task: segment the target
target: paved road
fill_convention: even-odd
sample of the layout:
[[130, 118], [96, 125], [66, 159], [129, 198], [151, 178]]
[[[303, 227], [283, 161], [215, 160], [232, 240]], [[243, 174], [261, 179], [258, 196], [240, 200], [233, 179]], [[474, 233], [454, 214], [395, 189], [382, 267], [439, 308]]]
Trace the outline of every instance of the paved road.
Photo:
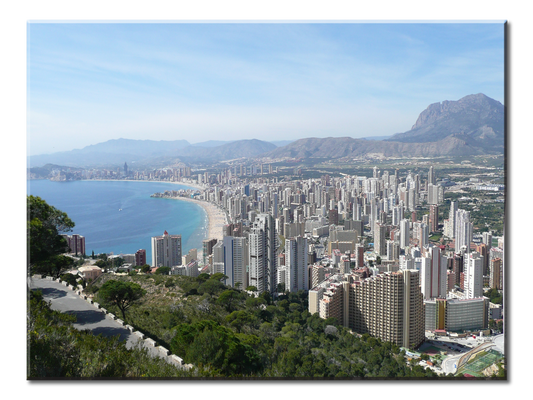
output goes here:
[[33, 277], [29, 281], [30, 289], [38, 289], [42, 291], [44, 300], [51, 302], [51, 309], [70, 314], [76, 315], [78, 321], [72, 325], [77, 329], [82, 330], [88, 329], [97, 335], [101, 334], [106, 337], [120, 336], [120, 340], [126, 341], [126, 347], [131, 348], [139, 344], [146, 348], [152, 356], [160, 357], [177, 366], [180, 365], [169, 357], [164, 357], [158, 349], [150, 345], [131, 332], [117, 321], [106, 318], [104, 312], [94, 306], [81, 298], [75, 292], [58, 282], [45, 279], [41, 279]]

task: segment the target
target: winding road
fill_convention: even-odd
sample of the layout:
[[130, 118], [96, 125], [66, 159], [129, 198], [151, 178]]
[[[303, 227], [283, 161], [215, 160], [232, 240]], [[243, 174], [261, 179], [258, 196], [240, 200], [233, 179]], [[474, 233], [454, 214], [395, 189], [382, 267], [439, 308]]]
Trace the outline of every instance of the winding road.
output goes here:
[[107, 318], [105, 313], [94, 305], [81, 298], [76, 292], [56, 281], [33, 277], [28, 280], [29, 289], [34, 289], [41, 290], [45, 301], [51, 302], [51, 308], [54, 310], [77, 316], [77, 322], [72, 325], [77, 329], [82, 330], [89, 330], [96, 335], [101, 334], [102, 336], [109, 337], [119, 336], [120, 340], [126, 341], [126, 347], [130, 349], [140, 344], [142, 347], [146, 348], [153, 357], [159, 357], [179, 367], [183, 367], [179, 363], [171, 357], [167, 356], [160, 352], [158, 348], [151, 345], [147, 342], [115, 320]]

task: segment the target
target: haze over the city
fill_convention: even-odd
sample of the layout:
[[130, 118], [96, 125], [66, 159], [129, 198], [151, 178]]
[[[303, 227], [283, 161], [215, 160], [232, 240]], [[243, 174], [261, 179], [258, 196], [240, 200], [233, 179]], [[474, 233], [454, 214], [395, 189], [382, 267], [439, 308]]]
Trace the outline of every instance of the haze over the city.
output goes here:
[[348, 136], [355, 137], [387, 136], [410, 129], [419, 115], [429, 104], [446, 100], [457, 100], [468, 94], [482, 93], [503, 103], [504, 89], [503, 63], [504, 23], [491, 21], [486, 23], [291, 23], [28, 23], [28, 154], [32, 155], [72, 150], [116, 138], [163, 140], [185, 139], [192, 143], [210, 140], [234, 140], [255, 138], [269, 141], [298, 139], [308, 137]]

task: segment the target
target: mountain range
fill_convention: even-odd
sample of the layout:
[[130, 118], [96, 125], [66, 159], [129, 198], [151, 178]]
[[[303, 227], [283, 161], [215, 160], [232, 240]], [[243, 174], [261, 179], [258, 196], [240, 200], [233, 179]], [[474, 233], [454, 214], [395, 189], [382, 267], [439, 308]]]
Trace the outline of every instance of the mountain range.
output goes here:
[[34, 168], [50, 163], [72, 167], [121, 166], [124, 162], [141, 164], [160, 163], [178, 159], [185, 163], [221, 161], [243, 158], [323, 158], [352, 159], [370, 154], [388, 157], [395, 157], [496, 154], [504, 154], [504, 106], [499, 102], [480, 93], [466, 96], [457, 101], [445, 101], [429, 105], [419, 116], [415, 123], [409, 131], [378, 138], [359, 139], [347, 137], [309, 138], [292, 141], [268, 142], [256, 139], [231, 141], [214, 141], [192, 144], [185, 140], [166, 141], [115, 139], [71, 151], [29, 157], [29, 165]]
[[370, 154], [388, 157], [431, 157], [449, 155], [504, 154], [504, 107], [501, 103], [482, 94], [476, 94], [463, 97], [457, 101], [446, 101], [429, 105], [419, 116], [416, 122], [409, 131], [395, 134], [383, 140], [370, 140], [345, 137], [311, 138], [301, 139], [281, 148], [277, 148], [264, 156], [275, 158], [291, 157], [296, 158], [318, 157], [347, 159], [359, 157]]

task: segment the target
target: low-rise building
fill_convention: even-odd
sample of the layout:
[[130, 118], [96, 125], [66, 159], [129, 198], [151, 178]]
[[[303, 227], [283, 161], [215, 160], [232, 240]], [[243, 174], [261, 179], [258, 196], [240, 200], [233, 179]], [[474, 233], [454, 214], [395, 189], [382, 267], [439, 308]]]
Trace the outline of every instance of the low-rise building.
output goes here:
[[86, 281], [89, 280], [94, 280], [99, 277], [102, 273], [102, 269], [99, 267], [92, 265], [88, 266], [83, 266], [79, 268], [78, 267], [78, 272]]

